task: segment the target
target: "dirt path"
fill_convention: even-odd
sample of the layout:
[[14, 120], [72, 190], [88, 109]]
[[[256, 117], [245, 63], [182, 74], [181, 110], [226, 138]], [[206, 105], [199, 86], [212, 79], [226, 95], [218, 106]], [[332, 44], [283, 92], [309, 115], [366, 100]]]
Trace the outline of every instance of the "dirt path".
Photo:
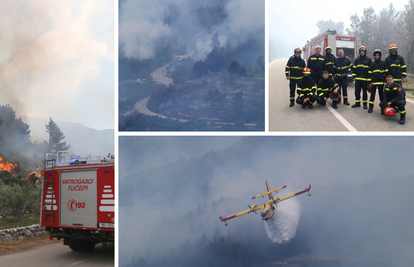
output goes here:
[[169, 63], [155, 70], [151, 73], [150, 74], [155, 82], [159, 84], [163, 84], [167, 86], [168, 87], [170, 83], [174, 83], [172, 79], [165, 76], [167, 71], [166, 70], [167, 66], [171, 63]]

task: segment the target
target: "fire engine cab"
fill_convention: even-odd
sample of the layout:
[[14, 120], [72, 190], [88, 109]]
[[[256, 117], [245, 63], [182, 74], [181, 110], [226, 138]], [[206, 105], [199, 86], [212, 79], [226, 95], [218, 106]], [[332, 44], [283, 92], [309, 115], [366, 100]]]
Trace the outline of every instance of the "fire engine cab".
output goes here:
[[46, 231], [50, 232], [50, 240], [55, 237], [59, 240], [64, 238], [64, 245], [68, 245], [73, 251], [91, 251], [99, 243], [114, 242], [115, 207], [114, 156], [109, 154], [108, 156], [81, 157], [72, 155], [67, 151], [60, 151], [55, 155], [51, 154], [47, 154], [44, 164], [42, 187], [41, 216], [41, 226], [46, 227]]

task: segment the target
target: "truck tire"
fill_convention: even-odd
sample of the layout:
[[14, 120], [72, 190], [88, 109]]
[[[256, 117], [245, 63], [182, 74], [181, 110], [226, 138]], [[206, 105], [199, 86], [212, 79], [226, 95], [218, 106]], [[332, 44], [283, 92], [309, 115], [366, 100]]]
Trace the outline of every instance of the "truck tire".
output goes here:
[[70, 248], [74, 251], [80, 251], [80, 247], [79, 246], [69, 245]]
[[93, 250], [95, 246], [95, 243], [91, 241], [87, 240], [83, 240], [85, 241], [81, 241], [80, 248], [81, 251], [88, 252]]

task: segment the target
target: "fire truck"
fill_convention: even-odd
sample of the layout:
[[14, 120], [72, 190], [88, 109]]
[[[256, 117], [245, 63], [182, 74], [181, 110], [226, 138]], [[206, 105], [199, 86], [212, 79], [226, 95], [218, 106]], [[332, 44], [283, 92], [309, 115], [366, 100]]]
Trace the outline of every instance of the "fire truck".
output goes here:
[[42, 187], [41, 214], [40, 223], [50, 234], [50, 240], [55, 237], [59, 240], [63, 238], [64, 244], [69, 246], [73, 251], [90, 251], [94, 249], [95, 245], [101, 242], [106, 246], [106, 242], [114, 242], [115, 202], [114, 156], [110, 154], [106, 156], [82, 157], [72, 155], [67, 151], [59, 151], [56, 155], [47, 153], [44, 164]]
[[363, 41], [362, 38], [356, 37], [351, 37], [340, 35], [334, 30], [332, 31], [328, 30], [320, 34], [308, 41], [303, 48], [303, 59], [307, 62], [308, 58], [316, 52], [315, 50], [316, 46], [321, 46], [321, 52], [324, 56], [326, 55], [325, 48], [329, 46], [332, 48], [332, 54], [337, 56], [337, 52], [340, 47], [344, 50], [344, 55], [349, 58], [352, 63], [359, 54], [359, 47], [363, 45]]

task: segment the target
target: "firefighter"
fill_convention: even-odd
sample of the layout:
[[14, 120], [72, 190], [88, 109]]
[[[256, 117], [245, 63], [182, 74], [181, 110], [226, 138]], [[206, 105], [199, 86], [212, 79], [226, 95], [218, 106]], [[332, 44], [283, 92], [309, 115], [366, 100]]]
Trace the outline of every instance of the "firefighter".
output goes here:
[[300, 48], [296, 48], [295, 50], [294, 48], [294, 56], [290, 57], [288, 61], [285, 69], [285, 73], [287, 80], [290, 80], [290, 103], [289, 107], [292, 107], [294, 105], [295, 91], [297, 84], [302, 77], [302, 72], [303, 70], [306, 66], [305, 62], [301, 57], [302, 50]]
[[329, 98], [333, 99], [332, 103], [332, 107], [337, 110], [337, 103], [340, 97], [339, 93], [338, 92], [338, 85], [333, 79], [329, 77], [329, 71], [325, 70], [324, 70], [322, 75], [323, 79], [320, 80], [318, 84], [317, 92], [318, 98], [317, 97], [317, 102], [322, 105], [325, 106], [328, 99]]
[[346, 105], [351, 105], [348, 101], [347, 90], [348, 82], [347, 78], [349, 69], [352, 68], [352, 64], [350, 60], [346, 57], [344, 56], [344, 52], [342, 48], [341, 48], [339, 49], [338, 50], [338, 57], [335, 59], [334, 64], [334, 76], [335, 80], [339, 87], [338, 93], [341, 95], [341, 90], [342, 88], [343, 103]]
[[324, 56], [320, 54], [321, 50], [321, 46], [317, 46], [315, 50], [317, 52], [316, 53], [312, 55], [308, 58], [307, 65], [307, 69], [308, 67], [311, 71], [311, 76], [314, 80], [317, 86], [319, 81], [322, 77], [322, 72], [324, 69]]
[[328, 70], [330, 79], [331, 78], [333, 78], [334, 72], [334, 66], [335, 56], [330, 52], [332, 52], [332, 48], [328, 46], [325, 49], [326, 54], [324, 57], [324, 70]]
[[406, 102], [405, 97], [405, 92], [402, 87], [403, 86], [399, 83], [394, 81], [394, 79], [392, 75], [388, 75], [386, 79], [387, 81], [384, 90], [384, 95], [383, 100], [380, 104], [381, 110], [381, 114], [385, 115], [383, 110], [387, 107], [397, 107], [400, 114], [400, 118], [399, 122], [401, 125], [405, 124], [405, 120], [406, 114], [405, 106]]
[[389, 74], [393, 76], [394, 77], [394, 81], [400, 83], [402, 86], [402, 82], [407, 82], [406, 77], [407, 76], [406, 65], [402, 56], [398, 55], [397, 51], [397, 47], [394, 43], [389, 46], [389, 55], [385, 60], [385, 66], [388, 71], [387, 74]]
[[302, 109], [306, 108], [306, 105], [308, 105], [309, 109], [313, 109], [313, 104], [317, 99], [317, 97], [315, 93], [316, 89], [315, 83], [312, 77], [310, 77], [311, 71], [307, 68], [306, 67], [303, 71], [303, 78], [299, 81], [297, 89], [298, 96], [296, 100], [298, 104], [302, 105]]
[[367, 51], [366, 46], [360, 46], [359, 51], [360, 57], [356, 58], [353, 66], [353, 80], [355, 83], [355, 104], [351, 108], [360, 107], [361, 89], [363, 93], [363, 105], [364, 109], [368, 109], [367, 104], [368, 99], [367, 94], [367, 88], [368, 74], [372, 61], [373, 60], [366, 55]]
[[385, 62], [381, 60], [382, 52], [378, 49], [376, 49], [373, 54], [374, 58], [374, 60], [370, 66], [368, 83], [369, 83], [370, 92], [370, 96], [368, 113], [372, 113], [373, 110], [375, 97], [376, 93], [376, 89], [378, 88], [378, 92], [381, 103], [383, 100], [383, 92], [384, 82], [386, 75], [387, 69], [386, 71]]

